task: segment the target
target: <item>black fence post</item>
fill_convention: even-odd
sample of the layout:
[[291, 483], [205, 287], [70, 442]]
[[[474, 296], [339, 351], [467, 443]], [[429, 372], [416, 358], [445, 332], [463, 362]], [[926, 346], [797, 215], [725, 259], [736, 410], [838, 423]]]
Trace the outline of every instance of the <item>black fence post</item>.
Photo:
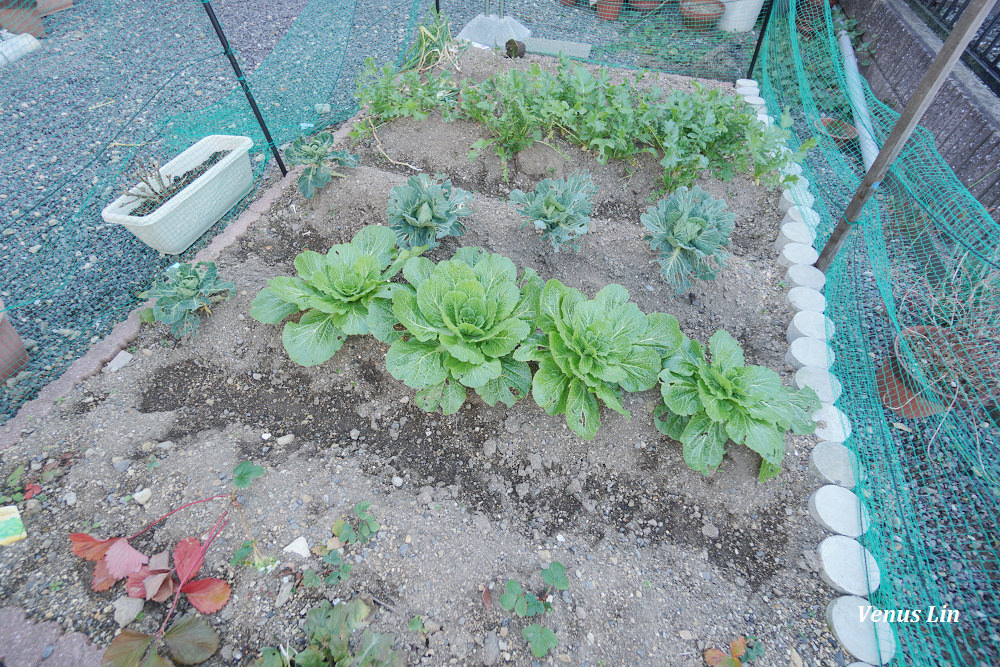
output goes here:
[[765, 8], [764, 20], [760, 31], [755, 49], [749, 66], [747, 72], [746, 78], [753, 79], [753, 72], [766, 35], [773, 8], [773, 0], [767, 0]]
[[220, 42], [255, 116], [258, 123], [283, 175], [287, 175], [287, 169], [268, 129], [261, 113], [245, 79], [244, 75], [237, 61], [224, 32], [211, 5], [209, 0], [201, 0]]

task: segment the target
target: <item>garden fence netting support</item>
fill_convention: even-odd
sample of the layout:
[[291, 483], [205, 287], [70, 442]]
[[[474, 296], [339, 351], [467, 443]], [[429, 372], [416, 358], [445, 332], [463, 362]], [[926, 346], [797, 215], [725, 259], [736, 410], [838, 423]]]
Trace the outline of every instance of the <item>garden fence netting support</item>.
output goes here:
[[[263, 134], [199, 0], [84, 0], [39, 20], [40, 2], [0, 0], [0, 25], [11, 33], [46, 34], [5, 48], [0, 63], [0, 274], [0, 424], [136, 307], [140, 295], [174, 261], [188, 261], [219, 230], [236, 217], [277, 174]], [[869, 598], [880, 610], [947, 606], [960, 611], [960, 623], [895, 625], [899, 651], [905, 664], [989, 664], [995, 659], [1000, 611], [1000, 506], [1000, 262], [997, 251], [1000, 229], [943, 162], [929, 133], [920, 128], [910, 139], [828, 274], [825, 290], [842, 393], [837, 405], [851, 419], [859, 496], [873, 519], [862, 541], [878, 561], [883, 583]], [[213, 6], [276, 145], [339, 123], [356, 113], [355, 82], [368, 56], [381, 63], [399, 63], [433, 0], [355, 2], [316, 0], [257, 3], [214, 0]], [[830, 7], [819, 0], [775, 0], [755, 71], [772, 117], [790, 113], [794, 143], [817, 139], [803, 167], [817, 201], [816, 246], [821, 247], [863, 176], [863, 161], [852, 130], [861, 129], [881, 144], [898, 116], [864, 88], [865, 115], [850, 98]], [[510, 0], [504, 10], [541, 39], [576, 43], [593, 62], [731, 81], [745, 76], [758, 39], [764, 0], [659, 1]], [[102, 209], [136, 183], [138, 166], [165, 163], [209, 135], [250, 137], [249, 181], [233, 190], [240, 202], [181, 254], [163, 254], [102, 216]], [[484, 9], [481, 0], [442, 1], [454, 35]]]

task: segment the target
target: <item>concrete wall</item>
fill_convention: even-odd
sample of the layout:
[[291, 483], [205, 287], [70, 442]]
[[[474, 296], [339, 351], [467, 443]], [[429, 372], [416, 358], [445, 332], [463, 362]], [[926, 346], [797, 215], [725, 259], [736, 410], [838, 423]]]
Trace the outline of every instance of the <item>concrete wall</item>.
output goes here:
[[[922, 119], [921, 124], [934, 134], [938, 150], [955, 172], [958, 177], [987, 208], [997, 207], [992, 216], [1000, 221], [1000, 99], [960, 62]], [[900, 112], [943, 43], [902, 0], [839, 0], [848, 16], [856, 18], [875, 48], [872, 63], [862, 71], [876, 97]]]

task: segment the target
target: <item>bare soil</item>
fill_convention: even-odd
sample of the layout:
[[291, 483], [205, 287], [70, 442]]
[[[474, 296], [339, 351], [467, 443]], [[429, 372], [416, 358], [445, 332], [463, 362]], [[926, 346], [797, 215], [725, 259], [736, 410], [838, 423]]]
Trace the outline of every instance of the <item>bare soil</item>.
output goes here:
[[[469, 146], [484, 133], [477, 125], [433, 119], [392, 123], [361, 146], [362, 164], [308, 202], [292, 187], [245, 236], [218, 259], [220, 275], [239, 285], [232, 299], [215, 307], [195, 338], [174, 342], [163, 325], [142, 329], [129, 366], [86, 380], [15, 446], [0, 453], [2, 478], [25, 462], [37, 473], [51, 460], [67, 473], [43, 485], [45, 501], [21, 503], [29, 538], [0, 550], [0, 598], [107, 645], [118, 630], [111, 604], [125, 593], [120, 583], [107, 594], [89, 590], [92, 565], [71, 556], [67, 534], [88, 529], [97, 536], [128, 535], [182, 503], [229, 490], [232, 468], [245, 459], [266, 467], [266, 474], [241, 495], [250, 531], [281, 565], [269, 575], [227, 563], [245, 537], [235, 521], [212, 546], [203, 572], [232, 582], [233, 598], [212, 620], [223, 639], [223, 648], [208, 664], [246, 664], [268, 644], [302, 646], [301, 619], [321, 599], [369, 598], [376, 604], [375, 629], [393, 633], [410, 664], [534, 664], [519, 631], [528, 623], [503, 611], [498, 604], [503, 582], [512, 577], [541, 593], [540, 569], [554, 559], [565, 565], [571, 582], [543, 623], [556, 631], [560, 645], [543, 663], [586, 665], [701, 665], [704, 647], [724, 647], [741, 634], [757, 635], [767, 649], [762, 665], [846, 665], [849, 661], [826, 631], [822, 611], [832, 594], [817, 577], [815, 547], [824, 535], [804, 511], [815, 484], [805, 468], [814, 437], [789, 437], [784, 473], [764, 486], [756, 482], [758, 456], [737, 446], [710, 478], [686, 468], [678, 444], [658, 434], [651, 421], [658, 390], [626, 397], [631, 420], [605, 410], [597, 439], [585, 442], [527, 399], [510, 408], [484, 405], [475, 395], [453, 416], [423, 413], [412, 401], [412, 392], [384, 369], [386, 347], [369, 337], [352, 337], [332, 360], [314, 369], [296, 366], [282, 349], [281, 327], [259, 324], [247, 315], [252, 298], [271, 276], [293, 274], [292, 259], [305, 248], [323, 252], [367, 224], [385, 224], [388, 192], [414, 172], [403, 163], [446, 176], [476, 194], [467, 233], [430, 253], [438, 261], [462, 245], [480, 245], [592, 295], [609, 281], [625, 285], [642, 310], [672, 312], [688, 335], [703, 341], [723, 327], [744, 345], [748, 362], [771, 367], [791, 382], [783, 357], [789, 313], [771, 245], [778, 232], [777, 193], [765, 192], [744, 175], [726, 183], [708, 179], [698, 183], [737, 213], [731, 259], [718, 279], [676, 296], [662, 281], [638, 219], [660, 176], [656, 160], [601, 165], [592, 155], [561, 142], [533, 146], [510, 164], [511, 182], [501, 181], [499, 161], [491, 154], [469, 162]], [[581, 168], [589, 170], [599, 188], [593, 225], [579, 252], [556, 252], [521, 223], [506, 194]], [[336, 587], [290, 589], [305, 567], [322, 570], [319, 557], [304, 559], [281, 549], [302, 535], [311, 547], [331, 539], [331, 524], [365, 500], [383, 528], [369, 544], [344, 549], [354, 568], [348, 581]], [[210, 529], [220, 507], [203, 504], [172, 517], [134, 543], [148, 554]], [[530, 57], [513, 64], [490, 53], [471, 53], [464, 62], [465, 72], [480, 76], [496, 68], [553, 62]], [[135, 630], [154, 631], [163, 620], [164, 605], [148, 602]], [[407, 622], [420, 614], [431, 634], [407, 632]], [[144, 509], [129, 497], [147, 486], [154, 494]], [[659, 86], [690, 86], [690, 79], [660, 76]], [[483, 588], [492, 589], [490, 606], [483, 603]]]

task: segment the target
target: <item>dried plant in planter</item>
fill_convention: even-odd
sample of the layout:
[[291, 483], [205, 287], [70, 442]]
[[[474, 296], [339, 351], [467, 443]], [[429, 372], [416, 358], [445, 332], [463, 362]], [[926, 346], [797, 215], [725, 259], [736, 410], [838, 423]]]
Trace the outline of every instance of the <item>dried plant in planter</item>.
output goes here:
[[160, 171], [161, 166], [158, 160], [150, 159], [145, 162], [139, 162], [134, 172], [134, 179], [139, 182], [126, 194], [130, 197], [127, 203], [143, 202], [155, 208], [161, 205], [180, 190], [184, 186], [173, 176], [164, 174]]

